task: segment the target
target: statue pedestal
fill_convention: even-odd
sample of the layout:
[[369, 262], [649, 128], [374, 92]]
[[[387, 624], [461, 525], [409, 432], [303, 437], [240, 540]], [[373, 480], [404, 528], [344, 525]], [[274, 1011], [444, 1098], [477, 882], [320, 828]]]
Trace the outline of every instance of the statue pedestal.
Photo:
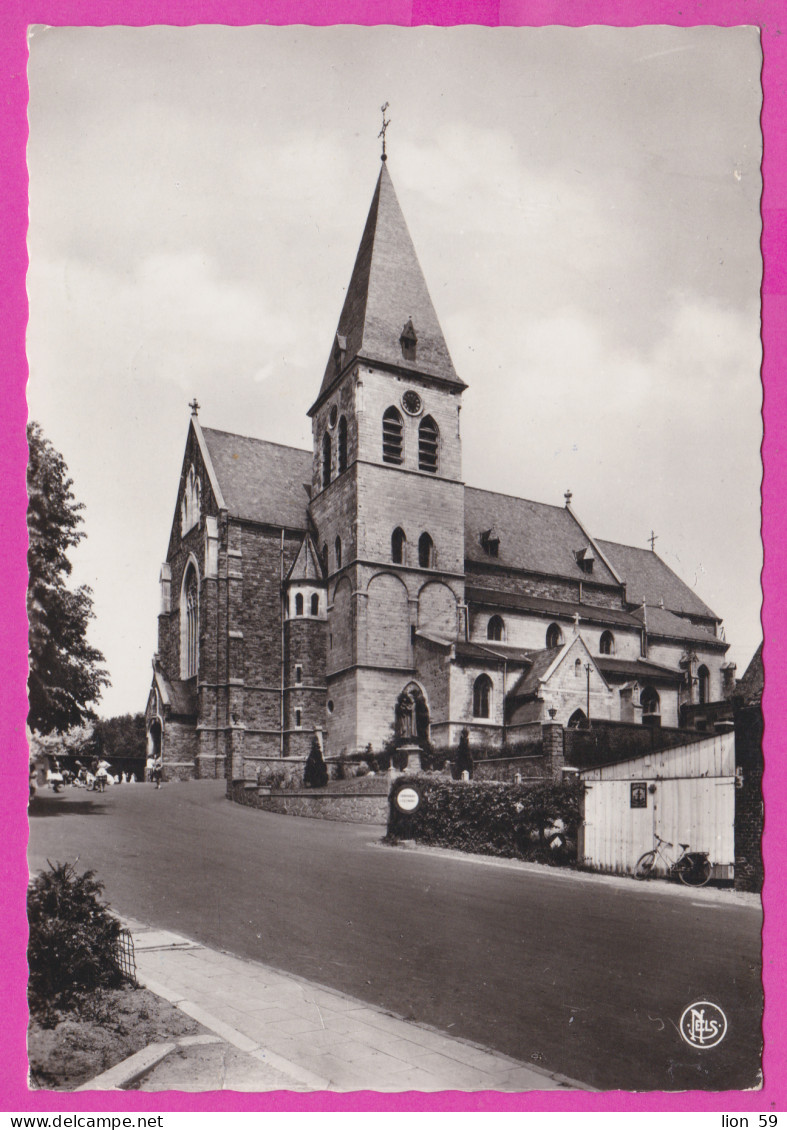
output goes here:
[[421, 757], [421, 747], [418, 745], [408, 745], [399, 747], [399, 755], [406, 754], [407, 758], [404, 773], [411, 773], [420, 772], [422, 768]]

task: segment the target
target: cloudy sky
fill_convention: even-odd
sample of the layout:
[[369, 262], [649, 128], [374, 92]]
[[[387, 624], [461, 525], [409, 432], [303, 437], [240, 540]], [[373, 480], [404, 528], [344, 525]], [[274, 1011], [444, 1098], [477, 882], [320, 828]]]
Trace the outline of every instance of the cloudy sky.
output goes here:
[[96, 615], [91, 637], [106, 655], [113, 682], [98, 708], [103, 715], [143, 709], [156, 642], [159, 564], [165, 556], [192, 396], [198, 397], [203, 425], [309, 447], [307, 409], [318, 390], [379, 169], [380, 105], [389, 101], [389, 166], [457, 371], [468, 384], [462, 416], [465, 481], [474, 485], [560, 505], [569, 487], [577, 514], [596, 536], [643, 546], [653, 528], [658, 552], [723, 618], [740, 675], [759, 642], [760, 344], [759, 340], [760, 52], [756, 29], [202, 28], [34, 28], [30, 41], [30, 413], [65, 457], [85, 510], [87, 539], [75, 554], [75, 580], [93, 585]]

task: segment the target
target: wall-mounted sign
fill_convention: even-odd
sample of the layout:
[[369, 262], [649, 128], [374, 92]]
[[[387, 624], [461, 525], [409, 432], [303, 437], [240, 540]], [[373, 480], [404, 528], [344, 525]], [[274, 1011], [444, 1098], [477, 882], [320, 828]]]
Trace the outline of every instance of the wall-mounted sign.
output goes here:
[[645, 782], [635, 782], [631, 784], [630, 793], [630, 808], [647, 808], [647, 786]]
[[420, 796], [416, 789], [409, 787], [405, 787], [396, 793], [395, 798], [395, 803], [399, 810], [406, 813], [412, 812], [417, 808], [420, 803]]

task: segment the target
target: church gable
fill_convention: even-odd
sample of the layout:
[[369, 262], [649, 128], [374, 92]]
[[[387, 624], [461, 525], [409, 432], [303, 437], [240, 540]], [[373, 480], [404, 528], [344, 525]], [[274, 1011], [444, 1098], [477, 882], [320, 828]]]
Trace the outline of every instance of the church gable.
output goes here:
[[229, 513], [232, 517], [291, 530], [306, 530], [308, 525], [307, 511], [310, 496], [312, 473], [312, 452], [205, 427], [203, 434], [207, 451]]
[[171, 560], [178, 552], [184, 541], [194, 531], [203, 528], [208, 517], [215, 518], [222, 506], [223, 500], [203, 441], [199, 431], [199, 425], [194, 414], [189, 427], [181, 470], [176, 506], [170, 535], [167, 559]]

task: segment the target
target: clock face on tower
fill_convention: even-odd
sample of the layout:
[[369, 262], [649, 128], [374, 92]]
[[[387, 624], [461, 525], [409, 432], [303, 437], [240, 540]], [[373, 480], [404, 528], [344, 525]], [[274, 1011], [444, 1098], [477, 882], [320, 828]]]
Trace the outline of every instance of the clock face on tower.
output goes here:
[[416, 415], [420, 413], [422, 406], [422, 400], [418, 393], [413, 390], [407, 390], [403, 395], [401, 401], [403, 407], [408, 414], [412, 415]]

